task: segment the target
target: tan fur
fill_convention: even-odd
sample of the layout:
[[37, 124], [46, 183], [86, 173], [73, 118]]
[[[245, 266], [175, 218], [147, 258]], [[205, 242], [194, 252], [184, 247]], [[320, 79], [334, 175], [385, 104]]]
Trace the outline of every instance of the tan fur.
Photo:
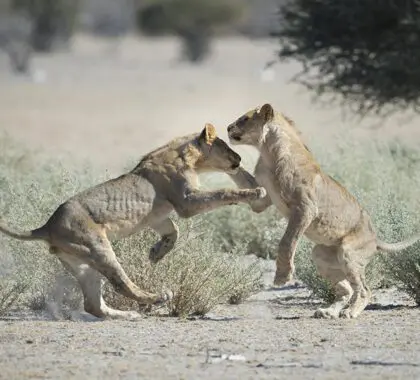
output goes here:
[[237, 189], [224, 189], [213, 191], [198, 191], [198, 174], [204, 171], [215, 171], [233, 173], [239, 169], [241, 158], [225, 142], [217, 137], [213, 125], [207, 124], [201, 134], [194, 134], [173, 140], [168, 144], [147, 154], [135, 168], [130, 172], [77, 194], [61, 205], [41, 228], [27, 232], [14, 232], [4, 224], [0, 224], [0, 230], [12, 237], [24, 240], [43, 240], [49, 244], [51, 253], [56, 254], [63, 264], [78, 280], [83, 292], [85, 310], [98, 317], [138, 319], [138, 313], [111, 309], [104, 302], [102, 295], [100, 274], [104, 275], [112, 284], [116, 291], [143, 304], [155, 304], [167, 301], [171, 296], [166, 293], [159, 295], [146, 292], [137, 287], [128, 277], [118, 261], [109, 241], [130, 235], [145, 227], [151, 227], [161, 235], [161, 239], [150, 249], [149, 258], [153, 263], [159, 261], [173, 248], [178, 236], [178, 227], [167, 215], [174, 209], [180, 217], [186, 218], [215, 209], [215, 208], [240, 202], [249, 202], [265, 196], [265, 190], [261, 188], [241, 190]]
[[259, 213], [274, 203], [283, 217], [288, 218], [288, 224], [284, 235], [281, 240], [276, 261], [277, 268], [274, 283], [279, 286], [291, 280], [294, 270], [294, 256], [299, 239], [304, 235], [316, 244], [312, 252], [313, 259], [320, 274], [334, 284], [336, 292], [336, 300], [330, 307], [317, 310], [316, 317], [333, 318], [340, 316], [348, 318], [357, 317], [364, 309], [370, 300], [370, 293], [365, 280], [365, 267], [372, 255], [379, 249], [387, 251], [397, 251], [405, 248], [417, 241], [420, 236], [416, 236], [404, 242], [393, 244], [388, 244], [378, 240], [369, 216], [354, 197], [339, 183], [323, 172], [310, 151], [301, 140], [299, 132], [290, 120], [279, 112], [275, 112], [271, 105], [266, 105], [248, 112], [227, 127], [231, 144], [244, 144], [256, 147], [260, 154], [255, 170], [255, 178], [243, 169], [231, 177], [240, 188], [264, 186], [267, 191], [267, 197], [250, 203], [253, 210]]

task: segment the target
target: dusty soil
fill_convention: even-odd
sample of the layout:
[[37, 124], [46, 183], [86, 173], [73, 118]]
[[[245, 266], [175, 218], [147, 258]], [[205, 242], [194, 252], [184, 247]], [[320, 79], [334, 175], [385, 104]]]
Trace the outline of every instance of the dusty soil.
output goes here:
[[[224, 137], [226, 124], [249, 108], [267, 101], [271, 102], [294, 118], [309, 140], [314, 136], [332, 144], [342, 129], [351, 129], [355, 138], [400, 138], [417, 144], [420, 136], [416, 120], [401, 116], [379, 123], [384, 125], [379, 130], [377, 121], [367, 120], [362, 123], [341, 119], [339, 108], [313, 106], [307, 93], [287, 81], [297, 68], [293, 65], [278, 65], [273, 72], [260, 72], [263, 66], [272, 56], [276, 45], [271, 42], [234, 39], [217, 42], [212, 60], [197, 68], [177, 61], [177, 42], [172, 40], [136, 40], [130, 37], [113, 43], [80, 36], [71, 51], [36, 57], [32, 78], [17, 78], [10, 75], [5, 57], [0, 55], [0, 129], [17, 139], [22, 145], [42, 150], [49, 159], [64, 159], [71, 165], [86, 159], [114, 175], [120, 173], [125, 165], [160, 144], [176, 136], [198, 130], [208, 121], [213, 122]], [[206, 378], [277, 379], [288, 375], [295, 379], [319, 378], [420, 379], [420, 312], [404, 295], [394, 290], [376, 292], [372, 305], [356, 320], [318, 320], [311, 317], [318, 304], [309, 302], [307, 289], [297, 287], [263, 291], [239, 306], [220, 305], [208, 318], [194, 320], [146, 316], [141, 322], [99, 321], [75, 312], [71, 321], [60, 321], [28, 312], [15, 313], [0, 321], [0, 379], [42, 378], [127, 378], [185, 379]], [[266, 282], [268, 287], [272, 277], [272, 263], [268, 263]], [[248, 154], [249, 150], [237, 148], [242, 155]]]
[[205, 318], [182, 319], [166, 317], [145, 316], [143, 320], [135, 322], [115, 321], [101, 321], [82, 313], [73, 313], [71, 321], [53, 321], [46, 313], [40, 314], [18, 312], [0, 321], [0, 378], [9, 379], [37, 378], [54, 379], [83, 378], [136, 379], [140, 378], [167, 379], [237, 379], [277, 379], [289, 376], [294, 379], [363, 379], [416, 379], [420, 377], [419, 323], [420, 313], [406, 297], [395, 290], [377, 291], [371, 305], [358, 320], [321, 320], [312, 318], [313, 312], [321, 303], [308, 300], [309, 292], [301, 286], [272, 289], [268, 287], [274, 273], [274, 264], [270, 261], [264, 278], [268, 288], [240, 305], [221, 305]]

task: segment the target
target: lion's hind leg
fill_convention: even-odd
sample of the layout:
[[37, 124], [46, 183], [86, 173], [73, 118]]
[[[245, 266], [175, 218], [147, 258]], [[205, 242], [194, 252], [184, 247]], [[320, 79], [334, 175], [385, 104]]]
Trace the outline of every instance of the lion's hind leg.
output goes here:
[[165, 293], [158, 295], [144, 291], [132, 282], [118, 261], [110, 243], [107, 239], [103, 238], [99, 241], [95, 241], [91, 246], [89, 255], [90, 265], [107, 278], [110, 282], [116, 291], [123, 295], [136, 301], [141, 304], [160, 304], [169, 300], [170, 298], [169, 294]]
[[312, 257], [316, 266], [318, 273], [323, 277], [331, 282], [335, 291], [335, 300], [328, 308], [320, 308], [316, 310], [314, 317], [319, 318], [337, 318], [340, 316], [340, 312], [344, 309], [349, 302], [353, 294], [353, 289], [346, 277], [345, 273], [342, 269], [337, 256], [339, 248], [335, 247], [331, 247], [320, 245], [314, 247], [312, 253]]
[[365, 269], [367, 262], [370, 257], [376, 250], [376, 242], [372, 241], [356, 249], [346, 248], [343, 247], [340, 259], [342, 263], [346, 278], [349, 282], [354, 292], [352, 297], [347, 307], [341, 311], [340, 316], [344, 318], [355, 318], [359, 316], [361, 312], [365, 309], [369, 302], [371, 297], [371, 292], [366, 282], [365, 275]]
[[[83, 264], [88, 264], [91, 269], [95, 270], [107, 278], [110, 282], [115, 290], [121, 294], [136, 301], [140, 304], [162, 304], [170, 299], [171, 295], [167, 293], [163, 293], [159, 295], [144, 291], [134, 284], [130, 279], [118, 261], [110, 243], [106, 236], [100, 231], [91, 231], [88, 235], [81, 235], [77, 240], [83, 242], [77, 243], [71, 242], [73, 235], [66, 236], [67, 240], [55, 238], [57, 247], [59, 252], [63, 251], [67, 254], [76, 258]], [[85, 293], [91, 284], [81, 276], [81, 285], [85, 287]], [[76, 275], [81, 275], [76, 268]], [[94, 297], [89, 294], [92, 301]], [[101, 310], [97, 306], [95, 310]], [[64, 260], [70, 265], [68, 260]], [[69, 256], [62, 256], [66, 258]]]
[[82, 290], [84, 301], [84, 307], [85, 311], [99, 318], [123, 319], [136, 320], [142, 318], [139, 313], [131, 311], [121, 311], [108, 307], [102, 297], [102, 291], [103, 279], [99, 272], [92, 268], [82, 260], [74, 256], [61, 251], [56, 250], [55, 253], [67, 270], [72, 273], [79, 283]]

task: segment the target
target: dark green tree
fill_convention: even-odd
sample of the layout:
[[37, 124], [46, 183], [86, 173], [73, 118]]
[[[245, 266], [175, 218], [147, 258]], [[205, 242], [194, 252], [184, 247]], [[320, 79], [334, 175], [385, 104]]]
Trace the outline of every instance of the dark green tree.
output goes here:
[[278, 55], [281, 61], [296, 60], [302, 64], [302, 70], [292, 79], [302, 84], [314, 92], [316, 98], [329, 96], [345, 105], [353, 107], [359, 115], [374, 114], [383, 115], [397, 111], [413, 110], [420, 112], [420, 0], [378, 0], [374, 1], [356, 0], [289, 0], [280, 5], [279, 20], [279, 28], [273, 35], [279, 38], [281, 46]]

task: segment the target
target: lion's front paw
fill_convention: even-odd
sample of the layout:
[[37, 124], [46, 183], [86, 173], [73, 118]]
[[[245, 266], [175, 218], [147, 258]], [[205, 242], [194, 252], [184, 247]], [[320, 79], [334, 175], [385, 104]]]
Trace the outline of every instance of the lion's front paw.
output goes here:
[[293, 278], [293, 271], [292, 269], [289, 271], [285, 272], [277, 270], [274, 279], [274, 285], [279, 286], [285, 285], [290, 282]]
[[350, 309], [345, 309], [341, 310], [341, 311], [339, 316], [344, 319], [350, 319], [355, 318], [355, 316], [351, 311]]
[[171, 251], [175, 244], [175, 239], [174, 239], [169, 236], [165, 236], [159, 241], [150, 249], [149, 254], [149, 260], [154, 264], [155, 264], [161, 260], [165, 255]]
[[155, 305], [159, 305], [164, 304], [172, 300], [174, 296], [173, 297], [173, 292], [169, 290], [167, 290], [163, 292], [154, 303]]
[[267, 192], [265, 188], [263, 187], [259, 187], [255, 189], [256, 197], [256, 199], [262, 199], [266, 197], [267, 196]]
[[154, 264], [156, 264], [160, 259], [158, 254], [161, 243], [160, 241], [157, 243], [152, 247], [151, 248], [149, 252], [149, 260]]
[[293, 277], [294, 270], [293, 266], [290, 266], [290, 268], [284, 268], [278, 269], [276, 270], [276, 274], [274, 277], [274, 285], [279, 286], [285, 285], [289, 282], [292, 281]]

